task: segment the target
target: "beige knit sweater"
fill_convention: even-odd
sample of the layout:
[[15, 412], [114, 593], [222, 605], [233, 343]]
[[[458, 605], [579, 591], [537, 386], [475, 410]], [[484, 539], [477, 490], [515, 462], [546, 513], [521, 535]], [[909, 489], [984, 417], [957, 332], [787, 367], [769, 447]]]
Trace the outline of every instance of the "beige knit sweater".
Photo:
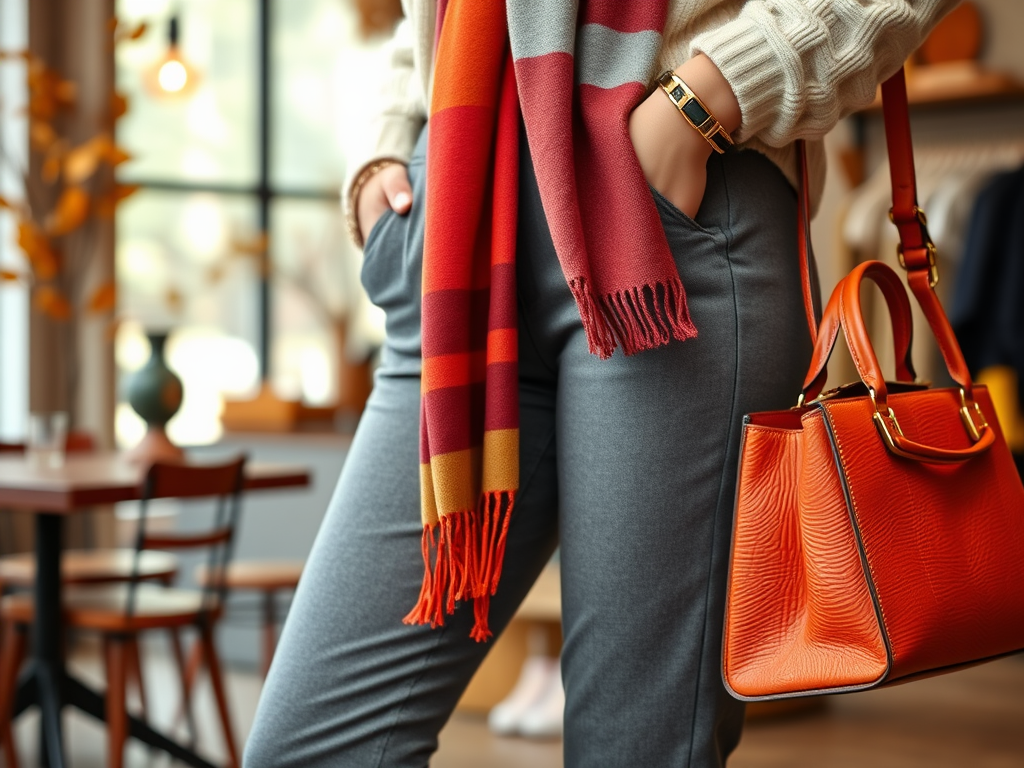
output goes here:
[[[702, 51], [716, 64], [732, 87], [741, 108], [742, 122], [734, 137], [739, 145], [762, 152], [776, 163], [795, 187], [796, 171], [793, 140], [808, 138], [812, 200], [816, 202], [824, 186], [825, 164], [821, 139], [842, 117], [872, 101], [878, 83], [896, 71], [936, 22], [960, 0], [670, 0], [656, 74], [675, 67]], [[367, 111], [372, 124], [367, 143], [349, 152], [347, 191], [355, 175], [372, 160], [388, 157], [407, 161], [428, 112], [437, 0], [402, 0], [405, 14], [386, 50], [386, 71], [382, 73], [379, 96]]]

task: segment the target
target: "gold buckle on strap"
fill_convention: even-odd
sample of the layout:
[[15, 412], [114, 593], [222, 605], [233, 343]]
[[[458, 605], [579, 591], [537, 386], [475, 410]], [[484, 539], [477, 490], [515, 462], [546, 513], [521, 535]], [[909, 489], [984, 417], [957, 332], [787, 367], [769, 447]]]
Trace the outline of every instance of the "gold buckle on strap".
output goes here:
[[[920, 226], [928, 255], [929, 287], [934, 289], [939, 281], [939, 274], [937, 264], [937, 249], [930, 236], [925, 211], [916, 204], [912, 210]], [[902, 242], [897, 244], [897, 256], [901, 267], [906, 271], [911, 271], [905, 260]], [[890, 221], [896, 224], [894, 212], [891, 207], [888, 213]]]
[[[929, 287], [934, 289], [939, 281], [939, 275], [937, 263], [937, 249], [933, 242], [929, 239], [925, 246], [927, 250], [928, 257]], [[906, 263], [902, 243], [898, 243], [896, 249], [898, 260], [901, 267], [908, 272], [912, 270]]]

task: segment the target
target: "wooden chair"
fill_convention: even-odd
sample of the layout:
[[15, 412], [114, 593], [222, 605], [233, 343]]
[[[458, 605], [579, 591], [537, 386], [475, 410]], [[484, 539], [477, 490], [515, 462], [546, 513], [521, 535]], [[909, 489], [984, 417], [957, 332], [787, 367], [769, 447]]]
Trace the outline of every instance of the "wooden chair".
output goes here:
[[[108, 732], [108, 764], [113, 768], [121, 768], [128, 729], [125, 689], [133, 654], [137, 652], [137, 637], [144, 631], [159, 629], [175, 632], [190, 625], [196, 628], [212, 684], [231, 768], [239, 768], [238, 753], [233, 736], [218, 654], [214, 645], [213, 630], [222, 613], [226, 588], [224, 576], [231, 557], [235, 526], [239, 515], [245, 458], [221, 464], [202, 466], [155, 463], [147, 473], [143, 485], [135, 553], [135, 571], [126, 583], [70, 586], [65, 593], [63, 610], [65, 626], [102, 633], [107, 676], [106, 717]], [[207, 567], [211, 577], [202, 590], [169, 589], [146, 581], [139, 570], [142, 554], [148, 550], [201, 549], [208, 549]], [[7, 623], [8, 638], [0, 664], [0, 723], [9, 721], [17, 670], [25, 650], [25, 636], [34, 614], [32, 597], [18, 592], [0, 601], [0, 615]], [[156, 497], [214, 497], [217, 501], [212, 528], [197, 531], [149, 534], [146, 529], [146, 513], [149, 500]], [[177, 659], [179, 670], [185, 669], [180, 654]]]
[[[130, 548], [109, 549], [81, 549], [65, 550], [61, 556], [62, 586], [130, 582], [137, 570], [139, 578], [170, 586], [177, 576], [179, 569], [178, 559], [173, 553], [149, 550], [142, 552], [136, 564], [135, 550]], [[31, 589], [35, 583], [36, 573], [35, 555], [30, 551], [0, 557], [0, 597], [12, 589]], [[138, 647], [132, 647], [129, 654], [133, 663], [128, 671], [129, 682], [135, 687], [144, 718], [148, 713], [147, 698], [142, 675]], [[66, 449], [71, 453], [90, 452], [96, 447], [87, 435], [79, 433], [72, 443], [70, 439]], [[0, 453], [20, 453], [24, 451], [24, 444], [0, 443]], [[177, 633], [172, 635], [172, 643], [179, 644]], [[3, 647], [3, 634], [0, 630], [0, 651]], [[4, 745], [11, 743], [5, 736]], [[180, 659], [181, 651], [178, 646], [177, 652]]]
[[[0, 743], [2, 743], [4, 759], [7, 768], [18, 768], [17, 757], [15, 750], [10, 721], [6, 720], [0, 720]], [[12, 542], [16, 539], [12, 510], [1, 509], [0, 514], [0, 526], [2, 530], [0, 537], [0, 544], [5, 541]], [[0, 441], [0, 454], [23, 454], [25, 447], [23, 443], [13, 443]], [[0, 621], [0, 655], [3, 650], [3, 625]], [[4, 592], [4, 587], [2, 573], [0, 573], [0, 598]], [[6, 547], [0, 546], [0, 553], [7, 551]], [[4, 671], [0, 669], [0, 676]], [[0, 558], [1, 563], [4, 558]]]
[[[15, 535], [14, 522], [12, 518], [12, 511], [5, 509], [0, 509], [0, 556], [9, 550], [8, 548], [15, 539]], [[7, 454], [22, 454], [24, 451], [24, 444], [0, 441], [0, 456]]]

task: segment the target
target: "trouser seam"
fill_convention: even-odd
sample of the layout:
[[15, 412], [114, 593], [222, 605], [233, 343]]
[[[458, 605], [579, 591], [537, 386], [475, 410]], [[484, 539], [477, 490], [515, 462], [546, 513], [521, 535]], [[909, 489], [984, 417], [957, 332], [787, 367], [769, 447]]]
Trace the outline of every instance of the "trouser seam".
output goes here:
[[726, 203], [726, 227], [725, 252], [732, 289], [734, 320], [734, 357], [733, 388], [729, 415], [726, 425], [720, 487], [712, 522], [711, 550], [708, 557], [704, 611], [703, 629], [697, 658], [698, 662], [693, 701], [694, 705], [690, 733], [690, 741], [687, 765], [692, 765], [701, 692], [702, 678], [706, 666], [703, 661], [706, 646], [708, 639], [712, 587], [714, 583], [714, 573], [715, 555], [718, 550], [719, 527], [719, 518], [722, 512], [723, 496], [726, 490], [725, 483], [728, 473], [726, 463], [729, 457], [732, 426], [735, 417], [738, 397], [740, 325], [737, 303], [736, 279], [730, 252], [730, 248], [733, 238], [733, 212], [730, 199], [728, 181], [723, 162], [719, 166]]

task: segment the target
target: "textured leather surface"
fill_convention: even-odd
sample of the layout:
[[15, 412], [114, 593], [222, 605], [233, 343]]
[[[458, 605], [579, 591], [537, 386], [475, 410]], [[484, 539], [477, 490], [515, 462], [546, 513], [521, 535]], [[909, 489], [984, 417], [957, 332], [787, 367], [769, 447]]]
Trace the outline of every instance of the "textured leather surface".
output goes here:
[[[1024, 647], [1024, 489], [999, 429], [987, 390], [977, 385], [974, 396], [994, 431], [996, 443], [991, 450], [959, 464], [931, 464], [895, 456], [887, 449], [871, 421], [872, 404], [868, 397], [822, 404], [829, 417], [893, 657], [890, 680], [928, 670], [1004, 654]], [[959, 416], [959, 392], [951, 388], [926, 392], [890, 395], [889, 402], [909, 439], [947, 449], [967, 448], [971, 443]]]
[[[976, 397], [996, 436], [993, 449], [969, 461], [951, 465], [931, 464], [898, 457], [888, 450], [872, 421], [873, 403], [865, 396], [826, 401], [803, 412], [796, 411], [753, 414], [744, 429], [723, 650], [723, 678], [737, 696], [752, 699], [868, 687], [933, 670], [1009, 653], [1024, 647], [1024, 490], [998, 427], [986, 388], [977, 386]], [[960, 418], [957, 389], [890, 394], [889, 401], [909, 438], [942, 448], [961, 449], [971, 445]], [[838, 455], [852, 506], [852, 518], [835, 460]], [[834, 452], [821, 415], [826, 413], [836, 448]], [[888, 672], [884, 634], [893, 659]], [[877, 612], [868, 586], [877, 595]]]
[[815, 407], [789, 428], [748, 423], [744, 428], [724, 641], [723, 668], [725, 681], [736, 695], [748, 698], [831, 689], [855, 688], [873, 684], [883, 676], [887, 667], [886, 650], [855, 539], [849, 513], [821, 411]]

